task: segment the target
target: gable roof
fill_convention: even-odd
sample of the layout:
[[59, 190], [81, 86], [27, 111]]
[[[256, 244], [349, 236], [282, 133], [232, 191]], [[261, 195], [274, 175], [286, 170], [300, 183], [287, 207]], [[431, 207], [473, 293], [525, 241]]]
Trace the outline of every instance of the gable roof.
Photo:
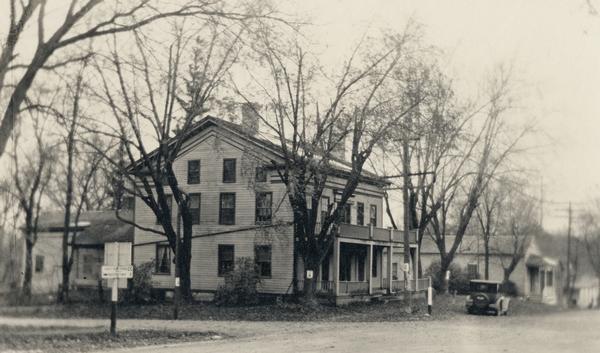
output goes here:
[[[82, 212], [80, 216], [77, 224], [72, 223], [69, 227], [71, 232], [77, 231], [75, 242], [76, 245], [101, 245], [110, 242], [133, 242], [134, 227], [116, 218], [115, 210], [107, 210], [105, 211], [92, 211]], [[39, 231], [53, 233], [64, 231], [64, 212], [51, 212], [41, 215], [38, 223]], [[125, 219], [131, 219], [133, 215], [131, 211], [120, 211], [121, 217]]]
[[[188, 140], [196, 136], [210, 127], [215, 127], [224, 129], [259, 146], [272, 152], [281, 158], [284, 156], [281, 146], [266, 138], [258, 137], [250, 132], [241, 125], [215, 117], [208, 115], [192, 125], [186, 133], [181, 133], [173, 137], [168, 141], [168, 145], [171, 146], [180, 139]], [[351, 164], [346, 161], [330, 156], [331, 172], [332, 175], [348, 176], [351, 170]], [[378, 185], [388, 185], [392, 183], [367, 170], [363, 169], [361, 177], [361, 181]], [[140, 160], [139, 160], [129, 167], [130, 172], [134, 172], [140, 168]], [[157, 152], [158, 148], [149, 153], [149, 157], [153, 157]]]

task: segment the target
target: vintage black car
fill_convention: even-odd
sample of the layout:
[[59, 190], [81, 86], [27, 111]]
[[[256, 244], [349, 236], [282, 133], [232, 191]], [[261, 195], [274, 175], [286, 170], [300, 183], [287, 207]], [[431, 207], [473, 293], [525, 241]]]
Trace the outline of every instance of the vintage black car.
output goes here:
[[475, 314], [492, 313], [496, 315], [508, 315], [510, 299], [509, 297], [502, 294], [502, 287], [500, 282], [485, 280], [470, 280], [470, 293], [466, 299], [466, 309], [469, 314]]

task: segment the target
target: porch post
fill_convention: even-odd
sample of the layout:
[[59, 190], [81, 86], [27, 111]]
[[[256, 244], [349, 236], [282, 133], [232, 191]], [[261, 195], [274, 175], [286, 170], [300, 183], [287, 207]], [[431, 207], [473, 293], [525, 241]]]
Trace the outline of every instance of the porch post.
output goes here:
[[393, 273], [392, 269], [393, 265], [393, 256], [394, 248], [393, 246], [394, 232], [393, 228], [390, 228], [390, 232], [389, 237], [390, 244], [388, 252], [388, 267], [387, 265], [388, 273], [388, 294], [391, 294], [393, 290]]
[[372, 272], [373, 252], [373, 245], [369, 243], [369, 246], [367, 254], [367, 269], [366, 273], [368, 284], [368, 294], [372, 296]]
[[336, 298], [339, 294], [339, 275], [340, 267], [339, 269], [340, 261], [340, 241], [338, 237], [335, 237], [334, 240], [333, 249], [334, 267], [333, 271], [334, 291], [334, 295]]

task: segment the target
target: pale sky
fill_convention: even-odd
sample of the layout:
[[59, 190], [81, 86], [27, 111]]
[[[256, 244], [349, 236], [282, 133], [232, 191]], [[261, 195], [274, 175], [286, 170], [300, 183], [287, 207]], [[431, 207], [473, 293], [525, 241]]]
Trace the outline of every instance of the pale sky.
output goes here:
[[[406, 1], [396, 0], [285, 0], [275, 1], [283, 12], [303, 16], [312, 23], [307, 32], [311, 40], [332, 52], [344, 52], [365, 33], [387, 28], [401, 32], [410, 17], [423, 25], [424, 41], [443, 49], [441, 62], [460, 87], [474, 88], [494, 66], [500, 63], [513, 63], [520, 94], [519, 111], [514, 113], [516, 118], [525, 121], [536, 120], [538, 135], [529, 144], [537, 147], [521, 158], [521, 165], [540, 172], [531, 183], [539, 185], [543, 179], [545, 199], [552, 202], [544, 204], [544, 226], [554, 230], [566, 227], [566, 202], [573, 201], [578, 208], [580, 204], [600, 196], [600, 143], [598, 139], [600, 128], [600, 16], [590, 14], [585, 0], [507, 0], [499, 1], [467, 0], [439, 1], [425, 0]], [[0, 20], [5, 19], [5, 14], [0, 14]], [[465, 95], [474, 95], [466, 89]], [[595, 0], [596, 4], [600, 8], [600, 0]]]
[[566, 227], [566, 202], [573, 201], [576, 208], [593, 198], [600, 197], [600, 83], [600, 16], [590, 15], [585, 0], [486, 1], [475, 0], [431, 1], [426, 0], [410, 1], [386, 0], [373, 1], [355, 0], [334, 1], [305, 0], [300, 2], [287, 1], [282, 9], [312, 17], [315, 40], [335, 48], [341, 42], [353, 42], [366, 31], [381, 27], [402, 30], [410, 16], [424, 26], [425, 41], [443, 49], [445, 69], [465, 86], [476, 86], [497, 63], [513, 63], [521, 97], [517, 118], [535, 120], [539, 135], [529, 145], [538, 147], [522, 157], [522, 165], [539, 171], [539, 176], [532, 183], [540, 185], [543, 176], [544, 198], [549, 202], [544, 205], [544, 226], [552, 230]]

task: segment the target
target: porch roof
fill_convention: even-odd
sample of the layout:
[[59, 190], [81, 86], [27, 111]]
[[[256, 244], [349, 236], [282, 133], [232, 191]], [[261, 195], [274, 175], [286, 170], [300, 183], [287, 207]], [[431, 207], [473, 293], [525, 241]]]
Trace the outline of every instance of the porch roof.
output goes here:
[[[403, 244], [403, 230], [398, 230], [388, 229], [357, 225], [347, 224], [339, 224], [337, 232], [337, 236], [340, 238], [355, 240], [361, 242], [374, 242], [387, 245], [391, 243], [399, 244]], [[409, 240], [410, 244], [416, 244], [417, 236], [417, 231], [412, 229], [409, 233]]]

